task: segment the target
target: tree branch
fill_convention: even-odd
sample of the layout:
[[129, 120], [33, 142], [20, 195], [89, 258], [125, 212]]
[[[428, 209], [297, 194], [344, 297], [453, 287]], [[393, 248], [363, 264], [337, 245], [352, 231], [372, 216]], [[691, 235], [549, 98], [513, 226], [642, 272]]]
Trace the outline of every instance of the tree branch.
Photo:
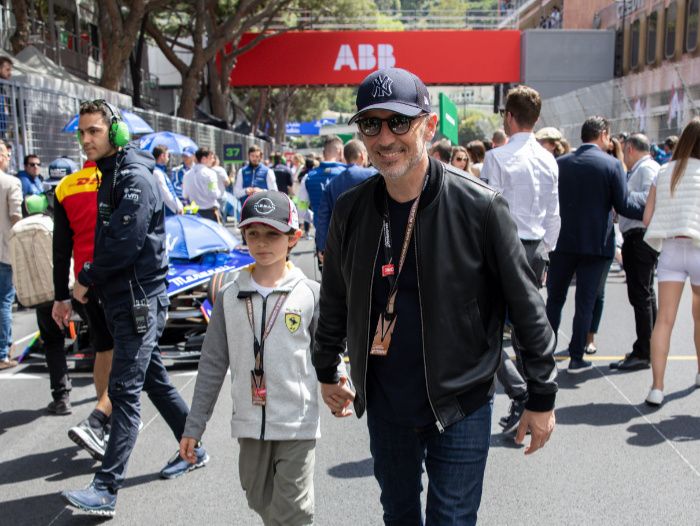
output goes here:
[[168, 45], [168, 42], [161, 32], [149, 18], [146, 23], [146, 30], [148, 33], [154, 40], [169, 62], [184, 76], [188, 70], [188, 65], [184, 63]]

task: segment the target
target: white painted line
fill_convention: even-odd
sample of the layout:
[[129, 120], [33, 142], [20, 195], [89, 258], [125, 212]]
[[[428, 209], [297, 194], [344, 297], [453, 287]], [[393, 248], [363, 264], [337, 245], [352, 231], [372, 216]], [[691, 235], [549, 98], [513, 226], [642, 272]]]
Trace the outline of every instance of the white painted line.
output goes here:
[[[183, 377], [196, 376], [198, 373], [197, 369], [193, 371], [189, 371], [171, 374], [169, 375], [172, 377]], [[226, 376], [230, 376], [230, 369], [228, 369], [226, 373]]]
[[605, 375], [599, 370], [595, 368], [604, 379], [609, 383], [610, 383], [623, 399], [627, 401], [630, 406], [656, 431], [671, 448], [695, 474], [696, 476], [700, 477], [700, 472], [695, 467], [676, 447], [671, 440], [668, 439], [657, 426], [648, 419], [639, 409], [618, 387], [609, 377]]
[[[156, 414], [146, 423], [145, 422], [143, 428], [140, 432], [145, 431], [155, 420], [161, 416], [156, 410]], [[47, 526], [50, 526], [55, 523], [58, 518], [65, 512], [67, 508], [64, 508], [55, 516]], [[194, 376], [185, 383], [182, 387], [178, 389], [178, 393], [182, 391], [196, 378]], [[184, 376], [185, 374], [179, 375]]]
[[63, 508], [51, 521], [47, 526], [52, 526], [61, 515], [66, 511], [67, 511], [67, 508]]
[[18, 372], [17, 373], [4, 375], [0, 375], [0, 380], [17, 380], [38, 379], [45, 379], [45, 377]]
[[[161, 417], [160, 413], [156, 411], [156, 414], [146, 423], [145, 423], [143, 428], [141, 432], [145, 431], [149, 426], [152, 423], [158, 418]], [[181, 388], [177, 389], [178, 393], [180, 393], [195, 380], [195, 376], [194, 376], [184, 384]]]
[[[594, 370], [604, 378], [617, 392], [635, 411], [645, 422], [651, 426], [666, 443], [690, 469], [696, 476], [700, 477], [700, 472], [676, 447], [671, 440], [666, 437], [658, 427], [647, 418], [639, 409], [610, 378], [610, 377], [606, 375], [598, 368], [594, 366]], [[560, 330], [559, 333], [566, 338], [570, 339], [564, 332]]]

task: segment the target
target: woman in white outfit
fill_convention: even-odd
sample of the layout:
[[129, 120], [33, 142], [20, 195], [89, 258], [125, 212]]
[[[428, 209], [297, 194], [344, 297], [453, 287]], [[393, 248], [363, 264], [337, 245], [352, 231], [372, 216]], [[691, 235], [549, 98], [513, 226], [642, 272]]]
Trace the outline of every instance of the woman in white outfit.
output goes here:
[[[700, 365], [700, 118], [696, 117], [685, 128], [674, 151], [671, 162], [662, 167], [649, 194], [644, 215], [644, 222], [647, 226], [645, 240], [651, 247], [660, 252], [657, 271], [659, 295], [658, 315], [651, 338], [651, 359], [653, 383], [646, 400], [647, 404], [658, 406], [663, 402], [664, 376], [670, 345], [671, 335], [686, 278], [690, 279], [692, 291], [692, 313], [694, 321], [694, 341]], [[700, 374], [696, 374], [695, 384], [700, 387]]]

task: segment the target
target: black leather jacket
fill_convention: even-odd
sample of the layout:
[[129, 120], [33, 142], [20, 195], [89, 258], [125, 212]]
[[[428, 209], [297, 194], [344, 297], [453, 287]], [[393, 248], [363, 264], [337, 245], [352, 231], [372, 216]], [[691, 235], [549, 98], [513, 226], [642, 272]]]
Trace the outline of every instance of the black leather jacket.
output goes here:
[[[428, 184], [421, 198], [413, 239], [416, 249], [426, 380], [428, 395], [439, 430], [458, 421], [472, 410], [474, 397], [481, 397], [493, 387], [493, 379], [501, 361], [502, 335], [506, 306], [524, 351], [522, 357], [529, 390], [528, 410], [545, 411], [553, 408], [557, 389], [554, 356], [556, 341], [547, 319], [543, 300], [537, 289], [505, 200], [486, 184], [452, 167], [430, 159]], [[369, 326], [373, 269], [380, 246], [385, 187], [384, 179], [378, 174], [340, 196], [334, 209], [326, 245], [320, 302], [320, 315], [312, 359], [321, 383], [334, 383], [338, 380], [336, 367], [344, 352], [346, 340], [351, 366], [351, 378], [356, 389], [355, 409], [359, 418], [366, 408], [366, 375], [369, 345], [374, 327]]]

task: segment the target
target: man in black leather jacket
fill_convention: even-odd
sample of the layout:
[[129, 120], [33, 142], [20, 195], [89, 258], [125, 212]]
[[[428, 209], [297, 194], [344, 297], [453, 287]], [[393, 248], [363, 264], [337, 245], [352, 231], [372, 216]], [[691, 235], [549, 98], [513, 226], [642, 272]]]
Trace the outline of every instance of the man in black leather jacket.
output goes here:
[[[503, 324], [506, 306], [523, 348], [523, 363], [528, 383], [529, 398], [515, 440], [522, 443], [528, 428], [532, 435], [526, 455], [545, 445], [554, 427], [554, 406], [556, 390], [555, 339], [546, 317], [545, 309], [504, 199], [481, 181], [428, 157], [426, 146], [436, 132], [437, 115], [431, 112], [428, 92], [420, 79], [405, 70], [392, 68], [371, 73], [361, 84], [357, 97], [358, 112], [354, 117], [371, 161], [380, 173], [340, 196], [333, 213], [327, 239], [320, 303], [320, 316], [313, 359], [325, 402], [336, 417], [349, 416], [351, 400], [359, 417], [367, 410], [371, 449], [386, 524], [422, 524], [420, 499], [423, 462], [430, 481], [425, 518], [432, 524], [475, 524], [489, 444], [494, 377], [500, 363]], [[337, 377], [335, 369], [347, 345], [353, 382]]]

